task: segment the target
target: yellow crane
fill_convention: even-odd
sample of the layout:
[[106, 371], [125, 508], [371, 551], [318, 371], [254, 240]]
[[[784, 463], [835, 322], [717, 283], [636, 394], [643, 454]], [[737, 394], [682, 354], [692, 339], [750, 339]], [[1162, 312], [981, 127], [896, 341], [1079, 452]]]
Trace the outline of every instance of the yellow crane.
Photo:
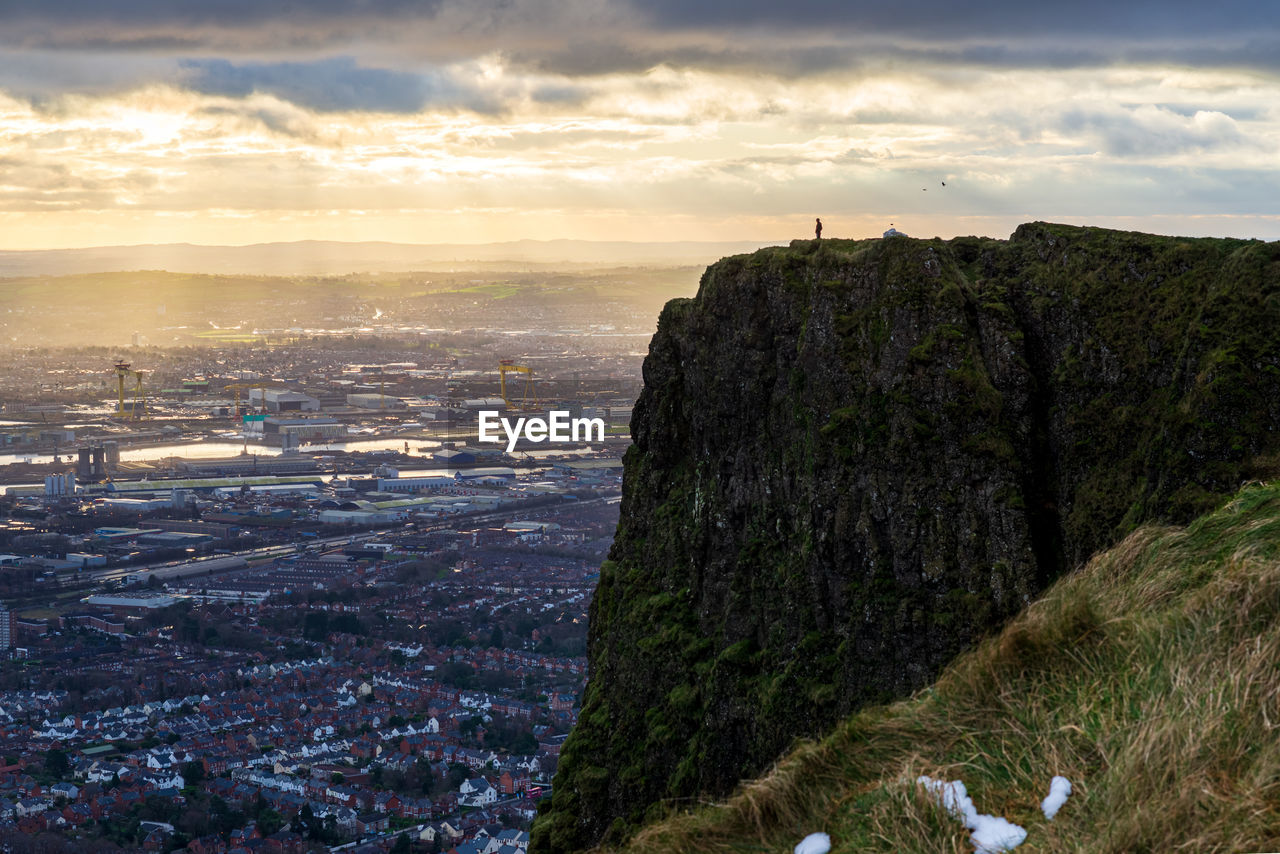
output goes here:
[[145, 411], [146, 405], [145, 390], [143, 384], [144, 372], [131, 369], [131, 364], [122, 360], [117, 360], [114, 365], [114, 370], [117, 378], [118, 390], [118, 404], [117, 415], [124, 417], [126, 413], [125, 408], [125, 388], [126, 380], [131, 377], [135, 379], [132, 402], [129, 414], [130, 420], [139, 420], [141, 412]]
[[[514, 360], [504, 359], [499, 362], [500, 386], [500, 394], [507, 408], [518, 410], [530, 410], [538, 408], [538, 404], [532, 368], [522, 365], [515, 364]], [[508, 396], [507, 373], [517, 373], [525, 375], [525, 385], [523, 397], [519, 401], [519, 405]]]
[[[234, 416], [238, 417], [246, 413], [242, 411], [241, 395], [242, 390], [249, 389], [259, 389], [261, 392], [261, 412], [267, 413], [267, 404], [265, 394], [265, 383], [261, 381], [253, 381], [249, 382], [229, 383], [223, 386], [224, 391], [228, 389], [234, 390], [236, 395], [235, 402]], [[248, 408], [252, 412], [251, 396]]]

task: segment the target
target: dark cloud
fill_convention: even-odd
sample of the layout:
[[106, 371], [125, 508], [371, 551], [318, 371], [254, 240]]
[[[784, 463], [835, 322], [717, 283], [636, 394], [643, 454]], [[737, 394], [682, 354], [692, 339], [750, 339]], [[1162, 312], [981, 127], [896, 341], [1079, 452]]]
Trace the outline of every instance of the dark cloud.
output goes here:
[[768, 75], [791, 79], [833, 72], [877, 71], [892, 63], [946, 67], [1056, 70], [1098, 67], [1127, 63], [1143, 65], [1165, 64], [1280, 71], [1280, 34], [1254, 33], [1224, 40], [1221, 44], [1153, 40], [1144, 43], [1111, 36], [1063, 35], [1058, 38], [1016, 39], [1001, 43], [988, 34], [979, 42], [977, 34], [933, 41], [867, 37], [866, 32], [832, 32], [817, 44], [798, 36], [790, 41], [785, 32], [767, 37], [749, 33], [736, 38], [724, 33], [705, 34], [702, 43], [665, 45], [653, 38], [627, 40], [626, 34], [599, 34], [589, 43], [532, 49], [512, 48], [504, 54], [512, 66], [572, 77], [619, 73], [639, 73], [661, 66]]
[[562, 84], [536, 86], [529, 95], [534, 102], [564, 106], [571, 106], [583, 103], [590, 94], [590, 90], [580, 85]]
[[653, 26], [669, 30], [768, 27], [774, 29], [832, 31], [870, 35], [888, 35], [929, 40], [963, 40], [975, 38], [1083, 35], [1115, 38], [1187, 37], [1197, 39], [1216, 34], [1257, 32], [1261, 28], [1276, 31], [1272, 0], [1221, 0], [1212, 4], [1197, 0], [1077, 0], [1069, 4], [1047, 4], [1015, 0], [982, 0], [973, 3], [950, 0], [896, 0], [887, 3], [864, 0], [697, 0], [634, 0], [636, 10]]
[[237, 64], [221, 59], [180, 61], [181, 81], [185, 87], [200, 93], [238, 97], [257, 92], [273, 95], [301, 106], [320, 111], [343, 111], [416, 112], [429, 105], [444, 108], [465, 108], [481, 112], [494, 112], [498, 104], [492, 96], [474, 87], [461, 84], [442, 72], [414, 73], [388, 69], [361, 67], [351, 58], [342, 57], [303, 63], [261, 63]]
[[[1154, 37], [1200, 40], [1207, 36], [1277, 30], [1272, 0], [1130, 0], [1077, 0], [1070, 4], [1049, 5], [1021, 0], [893, 0], [696, 0], [603, 0], [585, 7], [598, 13], [585, 23], [630, 21], [660, 31], [733, 31], [764, 27], [776, 32], [835, 32], [865, 36], [894, 36], [936, 41], [978, 38], [1081, 35], [1144, 40]], [[432, 18], [447, 10], [470, 10], [474, 27], [497, 24], [496, 38], [516, 38], [519, 33], [500, 30], [503, 22], [540, 18], [556, 21], [569, 6], [561, 0], [247, 0], [59, 0], [0, 0], [0, 17], [6, 29], [57, 38], [56, 30], [83, 25], [134, 32], [197, 31], [210, 27], [252, 30], [268, 24], [290, 24], [300, 31], [318, 24], [344, 23], [354, 35], [368, 22], [404, 23]]]
[[121, 91], [172, 77], [174, 61], [154, 56], [93, 56], [76, 53], [51, 53], [35, 51], [0, 51], [0, 90], [39, 103], [68, 91], [92, 94]]
[[268, 3], [261, 0], [61, 0], [53, 4], [40, 0], [0, 0], [0, 15], [9, 25], [94, 23], [125, 27], [173, 26], [195, 28], [211, 26], [251, 27], [274, 21], [338, 20], [357, 21], [361, 19], [432, 15], [441, 5], [442, 0], [272, 0]]
[[573, 75], [647, 69], [659, 64], [763, 68], [785, 74], [847, 67], [860, 56], [936, 57], [939, 61], [1002, 65], [1072, 66], [1104, 63], [1135, 56], [1211, 64], [1278, 65], [1280, 26], [1272, 0], [1132, 0], [1086, 0], [1054, 5], [1016, 0], [898, 0], [889, 3], [864, 0], [417, 0], [63, 0], [0, 0], [0, 45], [215, 56], [251, 55], [265, 62], [302, 52], [353, 52], [341, 46], [356, 43], [382, 47], [398, 55], [445, 59], [498, 51], [522, 58], [523, 63]]
[[[1167, 64], [1280, 71], [1280, 20], [1271, 10], [1272, 0], [1134, 0], [1089, 0], [1053, 5], [1016, 0], [867, 2], [863, 0], [371, 0], [58, 0], [0, 0], [0, 89], [39, 101], [67, 92], [119, 90], [154, 81], [175, 82], [199, 92], [235, 96], [264, 91], [312, 110], [411, 112], [428, 107], [495, 113], [518, 99], [567, 106], [584, 103], [592, 94], [584, 78], [613, 73], [638, 73], [662, 66], [795, 79], [826, 74], [878, 73], [886, 67], [1049, 69], [1103, 67], [1115, 64]], [[513, 70], [570, 79], [531, 81], [527, 88], [495, 93], [447, 68], [495, 53]]]

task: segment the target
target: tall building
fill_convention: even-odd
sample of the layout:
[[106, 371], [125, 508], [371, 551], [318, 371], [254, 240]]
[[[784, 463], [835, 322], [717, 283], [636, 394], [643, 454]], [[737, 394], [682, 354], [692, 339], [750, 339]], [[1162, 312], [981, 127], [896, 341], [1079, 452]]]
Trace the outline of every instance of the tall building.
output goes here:
[[7, 650], [12, 647], [15, 634], [15, 628], [16, 614], [12, 612], [2, 603], [0, 603], [0, 650]]

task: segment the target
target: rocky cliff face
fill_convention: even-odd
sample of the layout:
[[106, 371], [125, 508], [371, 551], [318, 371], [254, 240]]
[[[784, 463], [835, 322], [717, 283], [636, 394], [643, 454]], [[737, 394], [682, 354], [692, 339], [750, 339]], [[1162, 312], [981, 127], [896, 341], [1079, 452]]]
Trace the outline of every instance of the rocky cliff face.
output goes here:
[[652, 342], [628, 453], [621, 523], [592, 605], [589, 682], [580, 723], [565, 746], [551, 807], [534, 828], [537, 851], [570, 851], [627, 831], [665, 805], [726, 792], [742, 777], [762, 770], [797, 737], [819, 734], [854, 708], [921, 688], [956, 653], [1022, 607], [1053, 578], [1138, 523], [1153, 517], [1188, 518], [1234, 490], [1280, 442], [1280, 244], [1164, 237], [1035, 223], [1023, 226], [1009, 239], [806, 241], [720, 261], [706, 272], [697, 298], [669, 303]]

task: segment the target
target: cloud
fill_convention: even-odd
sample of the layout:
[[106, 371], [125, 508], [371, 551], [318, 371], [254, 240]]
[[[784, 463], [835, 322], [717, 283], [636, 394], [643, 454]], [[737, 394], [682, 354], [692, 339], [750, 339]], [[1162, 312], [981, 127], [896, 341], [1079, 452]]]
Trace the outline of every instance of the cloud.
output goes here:
[[302, 106], [321, 111], [363, 111], [405, 113], [417, 112], [428, 105], [452, 107], [462, 105], [481, 111], [491, 110], [490, 101], [480, 93], [468, 90], [443, 72], [420, 74], [381, 68], [360, 67], [349, 56], [304, 63], [262, 63], [236, 64], [224, 59], [190, 59], [179, 62], [181, 84], [193, 91], [205, 94], [241, 97], [256, 93], [269, 94]]
[[[406, 224], [421, 216], [450, 229], [450, 212], [491, 210], [515, 227], [573, 232], [606, 209], [660, 229], [686, 215], [713, 224], [808, 217], [896, 221], [968, 223], [979, 219], [1223, 214], [1258, 217], [1273, 213], [1280, 180], [1280, 77], [1263, 47], [1277, 39], [1266, 19], [1247, 35], [1231, 0], [1196, 35], [1156, 21], [1147, 39], [1130, 37], [1145, 19], [1133, 4], [1086, 2], [1081, 11], [996, 3], [963, 6], [913, 0], [894, 5], [795, 3], [628, 4], [622, 0], [440, 0], [425, 7], [392, 2], [172, 3], [15, 4], [0, 2], [0, 172], [0, 223], [13, 211], [74, 211], [85, 224], [96, 210], [127, 217], [190, 217], [196, 240], [200, 217], [239, 216], [248, 239], [258, 239], [253, 222], [378, 217]], [[1201, 65], [1166, 61], [1193, 54]]]
[[113, 93], [144, 86], [156, 80], [172, 79], [175, 65], [171, 59], [154, 56], [101, 55], [20, 50], [5, 50], [0, 47], [0, 92], [6, 92], [31, 100], [47, 100], [67, 92], [91, 94]]
[[1197, 110], [1189, 115], [1153, 105], [1142, 105], [1129, 111], [1121, 108], [1090, 110], [1074, 109], [1062, 114], [1057, 127], [1065, 133], [1088, 136], [1104, 153], [1120, 158], [1149, 158], [1235, 148], [1252, 145], [1242, 132], [1236, 120], [1221, 111]]
[[455, 0], [207, 0], [197, 3], [162, 0], [66, 0], [58, 3], [0, 0], [0, 48], [247, 62], [268, 66], [352, 56], [365, 67], [410, 70], [403, 63], [451, 64], [500, 53], [515, 67], [577, 77], [643, 71], [662, 65], [800, 76], [900, 61], [999, 68], [1085, 68], [1127, 62], [1280, 69], [1280, 25], [1266, 0], [1171, 0], [1122, 3], [1111, 0], [1081, 0], [1065, 8], [1019, 0], [899, 0], [893, 3], [863, 0]]
[[1048, 7], [1023, 0], [979, 0], [960, 4], [951, 0], [793, 0], [785, 3], [769, 0], [634, 0], [634, 7], [644, 21], [665, 30], [770, 28], [785, 31], [833, 31], [949, 42], [1010, 37], [1085, 36], [1132, 40], [1155, 37], [1200, 38], [1208, 36], [1276, 31], [1270, 0], [1224, 0], [1210, 5], [1198, 0], [1172, 0], [1120, 3], [1109, 0], [1077, 0], [1069, 6]]

